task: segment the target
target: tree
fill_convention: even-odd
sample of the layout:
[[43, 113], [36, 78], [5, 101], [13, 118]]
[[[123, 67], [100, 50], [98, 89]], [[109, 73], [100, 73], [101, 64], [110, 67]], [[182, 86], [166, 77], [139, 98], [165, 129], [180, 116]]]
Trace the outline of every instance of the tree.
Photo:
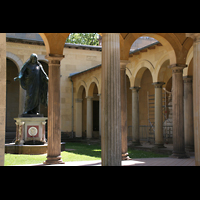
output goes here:
[[98, 46], [99, 44], [98, 37], [99, 39], [99, 34], [95, 33], [71, 33], [68, 38], [67, 37], [66, 43], [81, 44], [86, 45], [91, 45]]

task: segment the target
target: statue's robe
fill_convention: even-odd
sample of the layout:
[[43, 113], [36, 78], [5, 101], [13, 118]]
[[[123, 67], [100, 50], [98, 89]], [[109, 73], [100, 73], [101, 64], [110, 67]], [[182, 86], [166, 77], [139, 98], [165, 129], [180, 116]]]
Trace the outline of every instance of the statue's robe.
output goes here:
[[39, 111], [39, 104], [41, 103], [47, 106], [48, 102], [47, 96], [48, 88], [48, 77], [43, 68], [41, 64], [37, 61], [37, 62], [33, 64], [29, 62], [26, 62], [22, 68], [19, 74], [20, 83], [22, 88], [27, 91], [26, 92], [26, 97], [25, 108], [24, 113], [33, 114], [37, 114]]

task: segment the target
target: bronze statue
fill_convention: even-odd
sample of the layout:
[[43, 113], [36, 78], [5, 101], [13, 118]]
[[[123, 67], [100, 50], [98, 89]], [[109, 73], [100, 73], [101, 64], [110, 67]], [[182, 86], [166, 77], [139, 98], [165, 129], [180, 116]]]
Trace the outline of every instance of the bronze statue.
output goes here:
[[39, 115], [39, 107], [40, 103], [44, 104], [47, 108], [48, 101], [47, 97], [48, 87], [48, 81], [49, 79], [42, 66], [38, 61], [38, 59], [37, 55], [33, 53], [30, 57], [30, 58], [23, 66], [18, 76], [19, 77], [14, 78], [15, 81], [18, 80], [20, 81], [20, 84], [23, 89], [26, 90], [26, 98], [25, 107], [23, 115], [30, 114]]

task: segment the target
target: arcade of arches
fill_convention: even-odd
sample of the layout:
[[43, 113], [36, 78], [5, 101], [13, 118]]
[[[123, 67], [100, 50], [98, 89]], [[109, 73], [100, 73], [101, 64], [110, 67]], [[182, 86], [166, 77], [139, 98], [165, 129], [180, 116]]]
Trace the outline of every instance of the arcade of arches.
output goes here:
[[[140, 126], [150, 125], [153, 124], [155, 131], [155, 148], [164, 147], [163, 124], [164, 121], [163, 112], [162, 92], [166, 89], [165, 104], [169, 104], [170, 100], [169, 96], [172, 95], [173, 121], [172, 119], [173, 133], [173, 157], [183, 158], [186, 157], [186, 149], [195, 151], [195, 164], [200, 166], [200, 120], [199, 116], [200, 108], [200, 93], [198, 87], [200, 73], [197, 69], [200, 64], [200, 33], [132, 33], [102, 33], [102, 52], [91, 51], [88, 56], [81, 52], [78, 57], [69, 53], [71, 50], [64, 48], [66, 39], [70, 33], [40, 33], [45, 45], [40, 53], [48, 64], [49, 86], [48, 127], [48, 150], [46, 164], [61, 163], [60, 148], [61, 131], [66, 130], [64, 121], [69, 121], [69, 127], [72, 120], [74, 121], [72, 129], [77, 137], [95, 138], [101, 136], [102, 160], [102, 165], [121, 165], [121, 159], [127, 157], [127, 140], [132, 140], [134, 145], [140, 145], [141, 141]], [[11, 80], [18, 72], [21, 66], [26, 60], [27, 56], [16, 58], [15, 53], [11, 49], [12, 45], [6, 44], [6, 34], [0, 33], [0, 86], [1, 92], [0, 111], [0, 165], [4, 165], [4, 147], [5, 129], [12, 128], [8, 119], [12, 117], [22, 109], [21, 105], [23, 101], [23, 93], [17, 85], [13, 86]], [[131, 46], [135, 40], [142, 36], [148, 36], [154, 38], [160, 42], [153, 45], [149, 45], [139, 51], [130, 52]], [[63, 105], [72, 99], [69, 87], [64, 87], [67, 82], [73, 84], [73, 91], [74, 117], [69, 120], [67, 116], [63, 119], [64, 114], [71, 106], [63, 110]], [[150, 110], [147, 103], [151, 101], [151, 95], [154, 95], [154, 121], [150, 120]], [[80, 67], [84, 56], [90, 61], [90, 66], [83, 68]], [[75, 62], [79, 62], [79, 68], [66, 62], [74, 58], [78, 58]], [[16, 110], [12, 109], [12, 98], [19, 106]], [[167, 120], [171, 114], [169, 107], [164, 112]], [[15, 44], [15, 48], [21, 50], [20, 44]], [[101, 61], [98, 63], [93, 61], [95, 57]], [[6, 114], [9, 109], [11, 110], [10, 115]], [[37, 53], [38, 49], [35, 47], [34, 51]], [[19, 93], [19, 100], [15, 97]], [[67, 97], [62, 97], [64, 92]], [[84, 51], [77, 49], [76, 51]], [[12, 97], [8, 96], [12, 93]]]

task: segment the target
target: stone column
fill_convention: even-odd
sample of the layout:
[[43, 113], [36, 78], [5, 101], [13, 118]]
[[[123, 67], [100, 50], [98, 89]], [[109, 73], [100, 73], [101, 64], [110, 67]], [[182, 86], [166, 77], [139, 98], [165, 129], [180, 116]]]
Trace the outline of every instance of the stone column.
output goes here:
[[102, 70], [101, 74], [102, 84], [101, 98], [102, 103], [101, 116], [101, 144], [102, 166], [120, 166], [121, 164], [121, 116], [120, 79], [120, 33], [103, 33], [102, 40]]
[[99, 98], [99, 138], [101, 138], [101, 94], [98, 94]]
[[132, 91], [132, 142], [133, 146], [141, 146], [140, 142], [139, 129], [139, 93], [138, 93], [140, 89], [140, 87], [134, 87], [130, 88]]
[[193, 115], [193, 93], [192, 80], [192, 76], [185, 76], [184, 79], [184, 129], [185, 147], [186, 151], [193, 152], [194, 152], [194, 132]]
[[185, 158], [188, 156], [186, 156], [184, 140], [184, 120], [183, 101], [183, 69], [187, 66], [183, 64], [174, 64], [169, 66], [172, 70], [172, 99], [173, 119], [173, 153], [171, 157], [178, 158]]
[[48, 96], [48, 143], [47, 160], [43, 163], [46, 164], [64, 164], [64, 163], [61, 159], [61, 132], [60, 128], [61, 124], [60, 115], [60, 61], [65, 57], [62, 55], [49, 54], [49, 55], [45, 57], [49, 60], [49, 74], [48, 91], [49, 95]]
[[0, 126], [0, 166], [2, 166], [4, 165], [4, 161], [5, 143], [5, 135], [6, 117], [6, 33], [0, 33], [0, 89], [1, 93], [0, 98], [0, 117], [1, 121]]
[[86, 125], [87, 129], [87, 137], [88, 139], [92, 138], [93, 126], [93, 111], [92, 104], [93, 106], [92, 102], [93, 104], [92, 98], [94, 98], [89, 96], [85, 98], [87, 98], [87, 127]]
[[121, 87], [120, 85], [121, 93], [121, 134], [122, 152], [122, 160], [125, 160], [130, 159], [128, 155], [127, 135], [128, 134], [127, 131], [128, 131], [127, 126], [127, 95], [126, 78], [126, 65], [130, 62], [127, 60], [121, 60], [120, 63], [120, 81]]
[[166, 83], [162, 82], [156, 82], [152, 84], [155, 86], [155, 144], [153, 148], [165, 148], [164, 146], [163, 129], [163, 119], [162, 102], [162, 86]]
[[191, 37], [193, 40], [193, 111], [194, 129], [194, 137], [195, 155], [195, 164], [196, 166], [200, 166], [200, 116], [200, 89], [199, 85], [200, 81], [200, 72], [199, 68], [200, 64], [200, 33], [186, 33], [187, 38], [188, 37]]
[[76, 99], [76, 137], [80, 137], [78, 138], [82, 137], [82, 105], [83, 99]]

